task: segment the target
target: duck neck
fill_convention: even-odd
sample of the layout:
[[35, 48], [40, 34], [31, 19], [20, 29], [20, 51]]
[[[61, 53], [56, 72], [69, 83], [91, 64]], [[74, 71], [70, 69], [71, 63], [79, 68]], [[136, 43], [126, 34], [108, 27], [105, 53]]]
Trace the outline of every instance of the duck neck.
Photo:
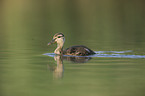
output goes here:
[[59, 43], [58, 42], [57, 47], [54, 52], [56, 54], [63, 54], [63, 45], [65, 44], [61, 43]]

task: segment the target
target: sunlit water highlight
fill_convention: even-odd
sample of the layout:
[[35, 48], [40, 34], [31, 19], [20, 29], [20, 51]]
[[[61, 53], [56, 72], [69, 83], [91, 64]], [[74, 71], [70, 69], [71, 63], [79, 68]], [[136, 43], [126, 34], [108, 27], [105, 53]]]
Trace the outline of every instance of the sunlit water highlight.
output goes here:
[[[78, 56], [66, 55], [63, 56], [69, 57], [67, 56], [71, 57], [107, 57], [120, 58], [145, 58], [145, 55], [135, 55], [133, 54], [129, 55], [125, 53], [131, 53], [134, 51], [130, 50], [126, 50], [128, 51], [95, 51], [96, 54], [87, 56]], [[46, 55], [51, 57], [54, 57], [56, 55], [53, 53], [46, 53], [42, 55]]]

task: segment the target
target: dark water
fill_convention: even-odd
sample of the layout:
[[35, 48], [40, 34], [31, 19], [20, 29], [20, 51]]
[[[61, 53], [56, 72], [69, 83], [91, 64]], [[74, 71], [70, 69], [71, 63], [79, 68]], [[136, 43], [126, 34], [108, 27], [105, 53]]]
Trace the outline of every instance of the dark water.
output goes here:
[[[1, 0], [0, 3], [0, 96], [75, 96], [145, 96], [145, 58], [145, 16], [145, 11], [144, 0], [127, 0], [74, 0], [70, 1], [66, 0], [36, 0], [35, 2], [32, 0]], [[54, 49], [57, 48], [55, 44], [48, 47], [47, 44], [52, 38], [52, 36], [57, 32], [63, 32], [65, 36], [65, 44], [64, 48], [74, 45], [84, 45], [94, 50], [97, 54], [92, 56], [84, 57], [58, 56], [53, 54]]]

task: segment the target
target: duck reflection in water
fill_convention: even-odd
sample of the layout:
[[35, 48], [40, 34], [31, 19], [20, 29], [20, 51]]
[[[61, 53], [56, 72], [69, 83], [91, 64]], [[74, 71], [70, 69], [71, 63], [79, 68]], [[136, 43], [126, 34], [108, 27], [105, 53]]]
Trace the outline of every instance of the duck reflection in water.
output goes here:
[[68, 61], [70, 61], [74, 63], [84, 63], [91, 59], [91, 57], [78, 57], [74, 56], [74, 57], [59, 55], [54, 55], [54, 60], [55, 60], [57, 64], [54, 66], [49, 66], [48, 64], [48, 68], [52, 71], [53, 71], [53, 77], [56, 79], [62, 78], [63, 76], [64, 69], [63, 64], [63, 60]]
[[57, 63], [57, 64], [53, 69], [53, 77], [56, 79], [62, 78], [63, 76], [63, 70], [64, 72], [63, 64], [62, 55], [56, 55], [55, 54], [54, 59]]
[[92, 57], [83, 57], [71, 56], [73, 57], [69, 56], [63, 56], [63, 60], [70, 61], [74, 63], [84, 63], [88, 62], [91, 58]]

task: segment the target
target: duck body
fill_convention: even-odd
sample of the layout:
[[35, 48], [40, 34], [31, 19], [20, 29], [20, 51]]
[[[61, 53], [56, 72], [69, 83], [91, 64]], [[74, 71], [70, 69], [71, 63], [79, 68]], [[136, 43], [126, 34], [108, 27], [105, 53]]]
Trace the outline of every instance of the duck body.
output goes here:
[[47, 44], [50, 45], [53, 43], [57, 43], [57, 47], [54, 52], [56, 54], [63, 55], [67, 55], [82, 56], [86, 56], [95, 54], [96, 53], [87, 47], [82, 45], [77, 46], [73, 46], [68, 48], [64, 50], [63, 51], [63, 47], [65, 40], [64, 35], [61, 33], [56, 33], [53, 37], [52, 41], [49, 43]]
[[69, 55], [82, 56], [86, 56], [95, 54], [96, 53], [87, 47], [82, 45], [77, 45], [79, 46], [73, 46], [68, 48], [64, 50], [63, 51], [64, 56], [65, 55]]

